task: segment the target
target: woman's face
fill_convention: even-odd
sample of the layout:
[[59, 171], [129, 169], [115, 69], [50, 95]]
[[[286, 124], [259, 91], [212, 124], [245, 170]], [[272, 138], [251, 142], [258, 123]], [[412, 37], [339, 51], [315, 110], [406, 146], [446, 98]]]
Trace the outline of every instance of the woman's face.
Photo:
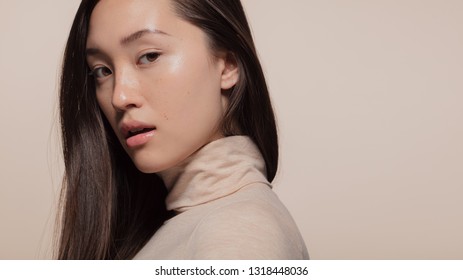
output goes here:
[[229, 56], [226, 52], [213, 54], [209, 47], [205, 33], [200, 29], [177, 16], [170, 0], [102, 0], [96, 6], [91, 16], [89, 32], [87, 40], [87, 62], [96, 83], [96, 97], [99, 105], [121, 143], [135, 164], [142, 172], [151, 173], [162, 171], [176, 165], [210, 141], [223, 137], [219, 127], [227, 105], [227, 97], [221, 92], [234, 86], [239, 76], [235, 63], [230, 62]]

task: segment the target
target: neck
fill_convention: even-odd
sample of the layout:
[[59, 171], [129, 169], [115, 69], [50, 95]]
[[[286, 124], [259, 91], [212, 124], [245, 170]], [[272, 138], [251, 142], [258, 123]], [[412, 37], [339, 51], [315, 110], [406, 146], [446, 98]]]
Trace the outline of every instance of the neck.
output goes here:
[[169, 192], [166, 201], [167, 210], [174, 210], [180, 212], [185, 211], [192, 207], [212, 201], [228, 195], [253, 182], [264, 182], [268, 184], [265, 174], [265, 163], [259, 150], [250, 138], [246, 136], [231, 136], [216, 140], [211, 142], [189, 157], [179, 165], [159, 173], [165, 184]]

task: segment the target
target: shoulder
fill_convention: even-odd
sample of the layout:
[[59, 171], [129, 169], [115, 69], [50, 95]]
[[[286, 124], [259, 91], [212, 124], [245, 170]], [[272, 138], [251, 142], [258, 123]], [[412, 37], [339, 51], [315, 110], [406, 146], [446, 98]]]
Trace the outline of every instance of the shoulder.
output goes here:
[[217, 202], [212, 210], [200, 220], [193, 232], [189, 241], [188, 246], [194, 254], [193, 258], [198, 259], [297, 259], [304, 258], [305, 246], [298, 230], [290, 214], [278, 198], [266, 184], [257, 184], [245, 188], [234, 194]]

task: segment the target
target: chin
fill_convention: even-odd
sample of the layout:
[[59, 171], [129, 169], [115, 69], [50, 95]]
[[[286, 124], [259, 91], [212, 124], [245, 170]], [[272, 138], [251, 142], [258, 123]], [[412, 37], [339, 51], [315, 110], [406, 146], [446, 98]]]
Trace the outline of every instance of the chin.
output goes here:
[[146, 174], [150, 174], [158, 172], [158, 171], [155, 170], [151, 168], [142, 166], [136, 165], [137, 169], [141, 172]]
[[214, 140], [221, 138], [222, 137], [216, 137], [206, 141], [196, 141], [194, 145], [176, 145], [172, 147], [170, 146], [163, 149], [159, 149], [147, 147], [146, 148], [133, 151], [129, 154], [134, 164], [140, 172], [149, 174], [162, 172], [179, 165], [190, 156], [207, 144]]
[[140, 172], [148, 174], [155, 173], [162, 171], [168, 168], [169, 167], [164, 164], [157, 163], [151, 162], [142, 162], [134, 160], [133, 162], [136, 167]]
[[173, 167], [179, 163], [182, 159], [168, 158], [163, 158], [162, 155], [155, 156], [145, 152], [146, 153], [141, 153], [131, 156], [132, 160], [134, 164], [140, 172], [148, 174], [161, 172]]

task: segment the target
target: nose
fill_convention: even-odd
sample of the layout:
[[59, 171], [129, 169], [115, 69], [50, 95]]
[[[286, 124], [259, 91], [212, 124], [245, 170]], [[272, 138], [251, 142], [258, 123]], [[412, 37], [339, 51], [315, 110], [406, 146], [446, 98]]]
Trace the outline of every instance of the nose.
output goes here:
[[140, 92], [140, 87], [139, 83], [134, 75], [132, 75], [127, 71], [124, 72], [116, 73], [115, 81], [112, 98], [111, 102], [113, 107], [118, 111], [125, 111], [131, 108], [139, 108], [142, 104], [142, 96]]

